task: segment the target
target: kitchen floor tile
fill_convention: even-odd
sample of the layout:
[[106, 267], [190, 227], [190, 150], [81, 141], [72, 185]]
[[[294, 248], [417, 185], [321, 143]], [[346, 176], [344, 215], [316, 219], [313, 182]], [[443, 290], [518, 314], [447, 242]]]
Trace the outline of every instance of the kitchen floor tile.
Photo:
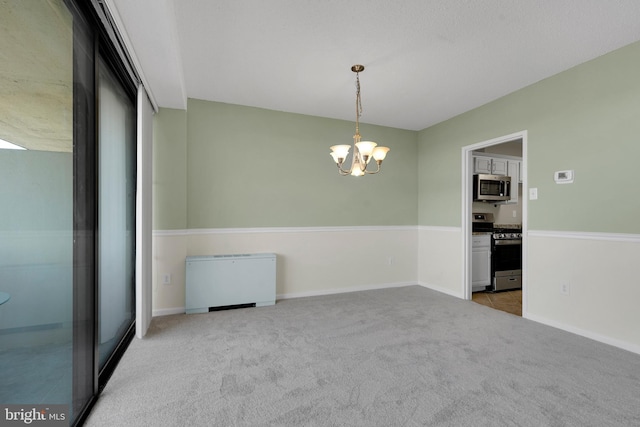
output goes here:
[[474, 302], [519, 316], [522, 316], [522, 290], [516, 290], [514, 291], [507, 291], [494, 293], [486, 292], [479, 292], [473, 293], [472, 298]]

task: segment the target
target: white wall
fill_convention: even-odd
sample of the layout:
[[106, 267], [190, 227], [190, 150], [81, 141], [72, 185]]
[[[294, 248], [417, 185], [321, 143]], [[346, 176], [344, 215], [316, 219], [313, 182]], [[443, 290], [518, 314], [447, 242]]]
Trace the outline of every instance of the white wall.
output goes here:
[[464, 271], [461, 258], [462, 230], [458, 227], [433, 227], [421, 226], [418, 230], [418, 239], [419, 245], [417, 258], [418, 268], [418, 280], [421, 285], [459, 298], [464, 298], [463, 275]]
[[[254, 253], [277, 253], [277, 298], [280, 299], [385, 287], [417, 284], [417, 273], [416, 254], [418, 245], [416, 227], [313, 227], [308, 228], [221, 229], [205, 230], [160, 231], [154, 233], [153, 315], [160, 315], [184, 312], [185, 298], [185, 256]], [[164, 275], [171, 275], [171, 284], [163, 284]]]
[[[632, 351], [640, 354], [640, 235], [595, 233], [577, 233], [550, 231], [529, 231], [528, 247], [527, 307], [523, 307], [525, 317]], [[568, 285], [568, 294], [561, 292], [561, 285]]]

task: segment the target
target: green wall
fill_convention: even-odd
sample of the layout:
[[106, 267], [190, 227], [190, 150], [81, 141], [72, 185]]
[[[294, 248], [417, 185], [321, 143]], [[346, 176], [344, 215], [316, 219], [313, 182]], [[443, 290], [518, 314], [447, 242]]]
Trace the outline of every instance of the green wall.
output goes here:
[[[483, 106], [419, 132], [362, 124], [363, 137], [392, 147], [380, 174], [358, 178], [339, 176], [329, 154], [329, 145], [350, 143], [354, 130], [352, 122], [190, 99], [187, 111], [161, 109], [154, 121], [154, 229], [166, 230], [192, 228], [399, 225], [461, 226], [461, 149], [465, 146], [524, 130], [528, 131], [528, 186], [538, 188], [539, 199], [528, 203], [528, 224], [530, 229], [568, 231], [639, 233], [640, 194], [636, 172], [640, 149], [640, 79], [640, 43], [635, 43], [534, 84]], [[554, 170], [575, 170], [575, 183], [557, 186], [553, 180]]]
[[353, 122], [329, 119], [221, 103], [189, 99], [187, 111], [161, 109], [154, 122], [154, 229], [270, 227], [293, 227], [387, 225], [415, 225], [417, 221], [417, 132], [371, 125], [361, 124], [363, 138], [376, 141], [391, 148], [380, 174], [356, 178], [340, 176], [329, 154], [331, 145], [351, 143], [355, 127]]
[[[528, 130], [528, 187], [538, 189], [538, 200], [528, 201], [528, 224], [530, 229], [570, 231], [640, 233], [640, 194], [637, 174], [640, 152], [640, 43], [635, 43], [551, 77], [478, 108], [419, 132], [419, 225], [459, 226], [461, 222], [461, 149], [465, 146], [524, 130]], [[559, 185], [553, 181], [554, 170], [574, 169], [575, 183]]]
[[153, 230], [178, 230], [187, 228], [187, 184], [186, 180], [187, 168], [187, 112], [183, 110], [167, 109], [160, 109], [153, 120]]

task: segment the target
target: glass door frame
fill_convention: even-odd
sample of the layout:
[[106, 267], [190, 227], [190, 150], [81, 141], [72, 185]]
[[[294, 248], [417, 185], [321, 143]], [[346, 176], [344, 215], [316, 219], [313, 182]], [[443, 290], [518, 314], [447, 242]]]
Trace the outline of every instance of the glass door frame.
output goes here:
[[[115, 46], [112, 35], [113, 29], [105, 28], [102, 6], [98, 1], [63, 0], [73, 16], [73, 73], [74, 77], [73, 104], [74, 117], [73, 130], [74, 206], [73, 210], [74, 236], [73, 275], [73, 367], [71, 411], [72, 415], [72, 425], [82, 425], [135, 334], [135, 316], [104, 366], [100, 370], [98, 353], [99, 349], [98, 228], [98, 166], [99, 162], [98, 127], [98, 82], [99, 61], [103, 61], [118, 80], [136, 108], [137, 82], [132, 80], [130, 69], [123, 61], [120, 48]], [[131, 283], [134, 301], [133, 308], [135, 312], [135, 283]], [[136, 238], [133, 242], [135, 252]]]
[[[97, 320], [95, 337], [96, 351], [96, 363], [99, 374], [98, 379], [99, 392], [101, 392], [135, 334], [135, 276], [136, 226], [135, 193], [133, 198], [134, 206], [134, 218], [132, 218], [132, 237], [134, 257], [131, 261], [134, 269], [130, 285], [131, 287], [133, 317], [128, 325], [122, 338], [108, 357], [104, 366], [100, 367], [100, 358], [98, 354], [100, 348], [99, 335], [100, 320], [98, 315], [100, 306], [99, 277], [100, 263], [98, 250], [100, 237], [97, 233], [96, 250], [96, 290], [95, 307]], [[134, 107], [137, 108], [137, 89], [133, 83], [126, 78], [127, 74], [122, 62], [118, 60], [117, 52], [113, 49], [112, 45], [103, 42], [98, 45], [98, 53], [95, 57], [95, 72], [96, 93], [100, 94], [98, 90], [101, 63], [107, 68], [116, 79]], [[96, 136], [96, 143], [97, 147], [96, 154], [96, 181], [98, 185], [95, 192], [98, 196], [99, 190], [99, 158], [100, 154], [98, 129], [100, 124], [97, 117]], [[136, 170], [137, 158], [136, 141], [134, 137], [132, 150], [133, 156], [132, 162], [134, 169], [132, 178], [134, 191], [136, 191]], [[96, 96], [96, 113], [99, 118], [99, 97]], [[98, 205], [100, 201], [99, 196], [96, 205], [96, 213], [99, 223]], [[134, 120], [137, 120], [137, 115], [134, 115]]]

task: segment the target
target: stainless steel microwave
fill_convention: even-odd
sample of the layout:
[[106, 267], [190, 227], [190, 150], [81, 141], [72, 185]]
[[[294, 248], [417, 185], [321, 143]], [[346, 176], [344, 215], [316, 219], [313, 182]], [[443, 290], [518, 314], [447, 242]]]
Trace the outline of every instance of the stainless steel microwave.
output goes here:
[[510, 200], [511, 192], [511, 177], [507, 176], [484, 174], [475, 174], [473, 178], [473, 201], [505, 201]]

